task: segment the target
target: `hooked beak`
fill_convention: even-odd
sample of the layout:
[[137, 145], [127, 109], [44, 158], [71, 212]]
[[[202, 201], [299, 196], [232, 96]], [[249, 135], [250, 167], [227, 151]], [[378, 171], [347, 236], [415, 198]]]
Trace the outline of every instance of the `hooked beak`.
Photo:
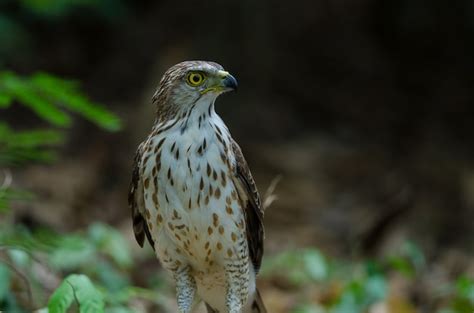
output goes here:
[[227, 73], [222, 82], [223, 86], [231, 90], [237, 90], [238, 84], [236, 79], [231, 74]]
[[213, 84], [209, 87], [201, 91], [201, 94], [205, 94], [209, 92], [214, 92], [219, 94], [225, 92], [229, 91], [236, 90], [238, 86], [237, 80], [230, 74], [226, 71], [218, 71], [216, 77], [213, 77], [212, 80]]

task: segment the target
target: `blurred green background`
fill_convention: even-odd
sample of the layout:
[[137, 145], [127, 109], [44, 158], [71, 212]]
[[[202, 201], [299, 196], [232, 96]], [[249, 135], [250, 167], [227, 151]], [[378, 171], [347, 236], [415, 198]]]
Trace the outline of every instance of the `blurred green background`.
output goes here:
[[239, 92], [221, 97], [216, 107], [245, 153], [262, 195], [279, 176], [274, 193], [277, 199], [265, 213], [266, 249], [259, 285], [269, 312], [312, 313], [472, 313], [474, 309], [474, 85], [474, 5], [473, 1], [407, 0], [218, 1], [46, 0], [0, 0], [0, 312], [24, 312], [176, 312], [172, 285], [148, 246], [141, 250], [134, 240], [126, 201], [134, 151], [151, 129], [155, 112], [150, 100], [163, 72], [178, 61], [196, 59], [218, 61], [239, 80]]

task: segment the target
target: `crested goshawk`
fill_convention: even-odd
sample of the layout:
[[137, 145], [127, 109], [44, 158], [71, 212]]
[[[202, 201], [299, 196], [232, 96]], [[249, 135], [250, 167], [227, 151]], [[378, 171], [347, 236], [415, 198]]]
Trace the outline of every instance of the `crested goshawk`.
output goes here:
[[214, 104], [219, 95], [237, 88], [237, 80], [216, 63], [203, 61], [188, 61], [177, 64], [166, 71], [152, 100], [156, 107], [156, 120], [149, 136], [140, 145], [136, 154], [129, 199], [133, 217], [133, 229], [138, 242], [142, 247], [146, 236], [163, 266], [172, 276], [176, 283], [178, 309], [180, 313], [189, 313], [203, 299], [209, 312], [232, 313], [262, 313], [266, 311], [256, 287], [256, 276], [262, 260], [264, 232], [263, 223], [263, 211], [257, 189], [247, 164], [237, 143], [233, 140], [227, 127], [215, 111]]

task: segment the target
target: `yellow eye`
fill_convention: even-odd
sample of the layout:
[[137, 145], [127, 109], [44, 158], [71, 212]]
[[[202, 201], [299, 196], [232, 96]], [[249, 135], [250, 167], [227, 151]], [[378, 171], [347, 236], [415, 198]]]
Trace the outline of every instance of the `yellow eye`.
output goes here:
[[187, 79], [187, 83], [191, 86], [195, 87], [201, 85], [204, 81], [205, 80], [205, 76], [203, 73], [199, 72], [192, 72], [188, 74]]

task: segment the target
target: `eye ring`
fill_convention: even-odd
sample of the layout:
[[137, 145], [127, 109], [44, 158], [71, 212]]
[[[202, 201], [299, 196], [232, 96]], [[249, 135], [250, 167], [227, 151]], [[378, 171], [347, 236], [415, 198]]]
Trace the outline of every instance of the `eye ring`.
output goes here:
[[204, 82], [206, 78], [203, 72], [190, 72], [187, 76], [186, 80], [189, 86], [196, 87], [200, 85]]

